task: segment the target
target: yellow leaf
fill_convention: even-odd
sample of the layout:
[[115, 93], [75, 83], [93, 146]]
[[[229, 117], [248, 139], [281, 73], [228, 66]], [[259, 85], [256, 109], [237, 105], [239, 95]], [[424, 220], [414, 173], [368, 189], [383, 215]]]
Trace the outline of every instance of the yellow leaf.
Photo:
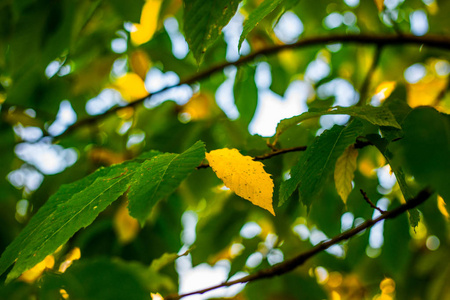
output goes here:
[[147, 54], [147, 53], [141, 50], [136, 50], [131, 54], [130, 61], [132, 69], [142, 80], [145, 80], [146, 75], [151, 65], [151, 63], [150, 59]]
[[114, 228], [118, 237], [119, 242], [122, 244], [126, 244], [134, 240], [138, 233], [140, 228], [138, 221], [134, 218], [130, 216], [128, 210], [127, 206], [127, 202], [124, 202], [118, 209], [114, 218]]
[[151, 299], [154, 300], [164, 300], [162, 296], [158, 293], [151, 293]]
[[354, 173], [356, 169], [356, 160], [358, 155], [358, 151], [351, 144], [338, 159], [336, 163], [335, 170], [334, 174], [335, 184], [337, 191], [344, 203], [346, 203], [348, 196], [352, 190], [352, 181], [354, 177]]
[[449, 220], [450, 218], [449, 214], [446, 208], [446, 204], [443, 198], [439, 195], [438, 196], [437, 201], [438, 199], [438, 203], [437, 205], [439, 210], [446, 219]]
[[41, 276], [45, 269], [49, 269], [53, 268], [55, 261], [53, 255], [48, 255], [44, 260], [37, 264], [32, 268], [24, 272], [19, 278], [19, 280], [29, 283], [33, 282]]
[[382, 12], [384, 8], [384, 0], [374, 0], [375, 3], [379, 12]]
[[426, 105], [433, 106], [437, 105], [436, 100], [443, 89], [445, 89], [447, 85], [447, 78], [438, 77], [434, 76], [430, 76], [414, 84], [407, 85], [407, 101], [409, 105], [413, 108]]
[[183, 118], [190, 120], [200, 120], [208, 118], [211, 114], [211, 110], [213, 106], [214, 99], [209, 95], [205, 93], [198, 93], [193, 95], [191, 99], [184, 105], [183, 105], [181, 109], [180, 114], [182, 114]]
[[396, 86], [396, 81], [385, 81], [378, 85], [375, 91], [375, 96], [377, 96], [379, 101], [381, 102], [383, 101], [391, 95]]
[[134, 45], [140, 45], [145, 43], [149, 41], [153, 36], [156, 31], [158, 22], [158, 18], [162, 0], [147, 0], [143, 7], [140, 20], [140, 24], [134, 24], [135, 30], [130, 33], [131, 40]]
[[81, 253], [80, 248], [76, 247], [75, 247], [67, 254], [64, 261], [60, 264], [59, 268], [59, 272], [63, 273], [68, 269], [66, 268], [70, 267], [74, 260], [76, 260], [80, 259], [81, 255]]
[[244, 156], [236, 149], [225, 149], [215, 150], [205, 154], [210, 165], [215, 173], [224, 183], [224, 184], [239, 196], [266, 210], [275, 215], [272, 205], [272, 197], [274, 184], [269, 174], [265, 172], [263, 163], [254, 161], [251, 156]]
[[127, 73], [116, 80], [112, 85], [112, 87], [120, 92], [125, 101], [131, 102], [144, 97], [148, 95], [148, 93], [145, 87], [144, 81], [135, 73]]

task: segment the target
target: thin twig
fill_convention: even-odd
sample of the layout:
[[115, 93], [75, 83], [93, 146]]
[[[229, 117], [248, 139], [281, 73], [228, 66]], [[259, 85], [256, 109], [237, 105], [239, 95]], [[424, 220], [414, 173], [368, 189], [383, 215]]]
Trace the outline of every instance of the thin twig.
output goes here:
[[[281, 154], [292, 152], [303, 151], [307, 150], [307, 146], [297, 146], [299, 147], [294, 147], [290, 148], [280, 149], [261, 155], [253, 157], [253, 160], [258, 161], [265, 160]], [[199, 169], [208, 168], [211, 166], [210, 165], [206, 163], [202, 163], [195, 169]]]
[[265, 55], [271, 55], [287, 49], [295, 49], [308, 47], [322, 44], [345, 43], [373, 45], [374, 44], [379, 46], [392, 45], [414, 44], [445, 49], [450, 49], [450, 39], [446, 36], [429, 35], [425, 36], [403, 35], [369, 35], [352, 34], [346, 35], [322, 36], [305, 38], [293, 44], [276, 45], [265, 48], [242, 57], [238, 60], [234, 62], [224, 62], [211, 67], [184, 79], [177, 84], [167, 87], [132, 102], [124, 106], [117, 106], [101, 114], [83, 119], [68, 127], [64, 133], [52, 137], [57, 138], [61, 138], [68, 135], [75, 130], [80, 127], [92, 124], [96, 120], [102, 119], [115, 113], [119, 110], [125, 107], [136, 107], [148, 99], [155, 95], [176, 87], [187, 84], [189, 85], [209, 77], [214, 74], [221, 71], [229, 66], [239, 66], [251, 61], [258, 57]]
[[294, 258], [278, 264], [270, 268], [265, 269], [236, 280], [230, 281], [203, 289], [180, 295], [169, 295], [164, 298], [166, 300], [177, 300], [195, 294], [202, 294], [219, 288], [232, 286], [233, 285], [246, 283], [266, 278], [269, 278], [277, 276], [290, 272], [300, 266], [312, 257], [322, 252], [330, 247], [354, 236], [366, 229], [371, 227], [380, 221], [394, 218], [410, 209], [414, 208], [428, 199], [433, 193], [430, 189], [426, 188], [420, 192], [417, 196], [413, 198], [406, 203], [390, 211], [385, 212], [375, 219], [365, 221], [365, 222], [358, 226], [340, 234], [327, 241], [318, 244], [309, 250], [300, 254]]
[[382, 214], [386, 212], [385, 211], [376, 206], [370, 199], [366, 193], [361, 188], [360, 191], [365, 201], [373, 208], [377, 210]]

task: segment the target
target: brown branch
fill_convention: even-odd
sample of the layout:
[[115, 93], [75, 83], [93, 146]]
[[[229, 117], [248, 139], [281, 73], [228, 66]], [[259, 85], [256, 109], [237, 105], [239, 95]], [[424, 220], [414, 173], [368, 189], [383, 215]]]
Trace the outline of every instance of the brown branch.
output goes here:
[[340, 234], [327, 241], [323, 242], [291, 259], [276, 265], [270, 268], [262, 270], [244, 277], [240, 279], [226, 282], [200, 290], [180, 295], [170, 295], [165, 297], [166, 300], [177, 300], [195, 294], [202, 294], [219, 288], [231, 286], [237, 284], [242, 284], [266, 278], [269, 278], [277, 276], [290, 272], [300, 266], [312, 257], [334, 245], [335, 245], [356, 235], [366, 229], [371, 227], [380, 221], [394, 218], [408, 210], [416, 207], [425, 201], [434, 193], [428, 188], [423, 190], [415, 197], [410, 200], [406, 203], [386, 212], [374, 219], [365, 221], [365, 222], [358, 226]]
[[377, 210], [382, 214], [386, 212], [385, 211], [376, 206], [370, 199], [366, 193], [361, 188], [360, 191], [364, 199], [370, 206], [371, 207]]
[[[292, 152], [303, 151], [307, 150], [307, 146], [297, 146], [299, 147], [295, 147], [282, 149], [275, 150], [271, 152], [261, 155], [253, 157], [253, 160], [258, 161], [265, 160], [281, 154]], [[206, 163], [202, 163], [195, 169], [199, 169], [208, 168], [211, 166], [210, 165]]]
[[226, 62], [218, 64], [182, 80], [177, 84], [166, 87], [158, 91], [136, 100], [124, 106], [118, 106], [98, 115], [83, 119], [68, 127], [66, 131], [60, 135], [53, 138], [61, 138], [66, 136], [78, 128], [94, 123], [96, 120], [104, 118], [113, 114], [125, 107], [136, 107], [154, 95], [159, 94], [167, 90], [186, 84], [191, 84], [204, 79], [220, 71], [229, 66], [239, 66], [251, 61], [260, 56], [276, 54], [281, 51], [289, 49], [295, 49], [309, 47], [322, 44], [345, 43], [369, 45], [377, 45], [380, 47], [388, 45], [400, 45], [405, 44], [426, 45], [426, 46], [450, 50], [450, 38], [445, 36], [429, 35], [425, 36], [403, 35], [371, 35], [352, 34], [348, 35], [339, 35], [312, 37], [304, 38], [295, 43], [271, 46], [242, 57], [238, 60], [234, 62]]

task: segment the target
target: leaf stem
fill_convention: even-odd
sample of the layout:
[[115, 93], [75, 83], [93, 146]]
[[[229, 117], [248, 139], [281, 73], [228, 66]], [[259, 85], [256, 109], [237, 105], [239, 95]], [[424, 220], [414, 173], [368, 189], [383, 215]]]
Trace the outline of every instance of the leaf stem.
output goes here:
[[362, 190], [364, 189], [360, 189], [360, 191], [365, 201], [373, 208], [377, 210], [382, 214], [386, 212], [386, 211], [383, 210], [378, 207], [372, 202], [368, 196], [365, 191]]

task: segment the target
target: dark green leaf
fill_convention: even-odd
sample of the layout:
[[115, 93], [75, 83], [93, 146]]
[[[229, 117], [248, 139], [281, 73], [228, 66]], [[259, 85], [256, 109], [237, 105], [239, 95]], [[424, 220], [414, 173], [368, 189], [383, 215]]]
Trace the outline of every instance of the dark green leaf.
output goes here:
[[438, 194], [442, 196], [447, 203], [450, 203], [450, 186], [447, 181], [450, 177], [450, 161], [449, 157], [450, 149], [450, 116], [436, 111], [435, 109], [428, 107], [421, 107], [414, 110], [408, 115], [403, 124], [404, 132], [404, 137], [400, 142], [403, 147], [403, 151], [400, 156], [404, 155], [405, 161], [407, 168], [419, 182], [429, 185], [437, 189]]
[[40, 297], [42, 299], [61, 299], [60, 289], [64, 289], [70, 297], [70, 299], [88, 300], [101, 299], [120, 300], [137, 299], [135, 300], [147, 299], [151, 299], [148, 286], [151, 281], [157, 279], [151, 277], [146, 266], [135, 263], [127, 263], [119, 260], [113, 261], [105, 259], [94, 260], [89, 260], [77, 261], [64, 274], [53, 274], [51, 273], [44, 277]]
[[15, 261], [14, 267], [8, 275], [7, 281], [15, 279], [28, 269], [37, 264], [63, 244], [75, 233], [80, 229], [92, 223], [98, 214], [125, 192], [134, 169], [137, 165], [129, 164], [125, 166], [119, 165], [109, 168], [104, 168], [85, 178], [68, 185], [62, 186], [37, 213], [26, 227], [1, 256], [0, 263], [0, 273], [3, 273]]
[[330, 109], [317, 111], [310, 111], [294, 117], [287, 119], [282, 120], [277, 126], [276, 134], [275, 136], [276, 138], [285, 131], [289, 128], [298, 124], [308, 119], [319, 117], [323, 115], [338, 114], [343, 114], [352, 116], [360, 119], [365, 120], [375, 125], [382, 126], [389, 126], [397, 128], [401, 128], [390, 111], [386, 108], [380, 107], [362, 106], [364, 107], [334, 107]]
[[137, 219], [143, 225], [157, 201], [171, 194], [188, 175], [204, 160], [205, 148], [203, 142], [198, 142], [181, 154], [166, 154], [158, 155], [149, 160], [145, 161], [136, 172], [131, 181], [131, 187], [128, 193], [129, 203], [128, 207], [131, 215]]
[[186, 35], [186, 39], [193, 54], [199, 65], [202, 62], [204, 54], [209, 47], [214, 43], [219, 36], [223, 27], [228, 23], [235, 13], [241, 0], [211, 0], [207, 1], [199, 0], [184, 0], [184, 30]]
[[348, 146], [354, 143], [357, 137], [362, 133], [363, 127], [362, 123], [354, 119], [347, 127], [339, 126], [335, 126], [331, 129], [324, 132], [314, 140], [313, 144], [309, 146], [297, 164], [291, 170], [291, 178], [281, 184], [280, 191], [280, 202], [284, 203], [295, 190], [298, 185], [301, 200], [305, 205], [310, 206], [313, 196], [318, 197], [327, 180], [333, 173], [336, 161]]

